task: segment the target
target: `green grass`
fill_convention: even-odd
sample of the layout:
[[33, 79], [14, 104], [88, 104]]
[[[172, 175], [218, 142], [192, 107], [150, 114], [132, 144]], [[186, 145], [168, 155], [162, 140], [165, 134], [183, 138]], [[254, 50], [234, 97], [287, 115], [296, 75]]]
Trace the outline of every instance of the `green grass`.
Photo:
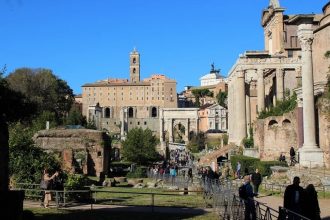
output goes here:
[[[33, 214], [35, 220], [53, 220], [57, 219], [66, 220], [71, 220], [75, 219], [84, 220], [122, 220], [127, 220], [131, 219], [138, 220], [151, 220], [155, 219], [166, 220], [187, 219], [204, 220], [213, 220], [218, 219], [214, 213], [210, 212], [206, 212], [203, 210], [192, 210], [191, 213], [184, 213], [179, 210], [174, 213], [162, 213], [156, 212], [152, 213], [150, 210], [146, 210], [146, 212], [135, 212], [130, 210], [130, 207], [121, 208], [117, 208], [113, 207], [113, 208], [106, 210], [107, 209], [91, 210], [81, 210], [77, 211], [69, 210], [43, 209], [41, 208], [25, 209], [26, 216]], [[32, 217], [30, 218], [27, 217], [26, 220], [33, 219]]]

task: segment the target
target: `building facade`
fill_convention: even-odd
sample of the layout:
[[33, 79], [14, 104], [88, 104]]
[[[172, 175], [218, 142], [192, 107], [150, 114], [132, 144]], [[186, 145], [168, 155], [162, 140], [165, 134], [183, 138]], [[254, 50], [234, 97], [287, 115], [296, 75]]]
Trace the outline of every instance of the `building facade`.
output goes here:
[[[325, 54], [330, 47], [329, 12], [329, 2], [323, 7], [323, 14], [285, 15], [284, 13], [285, 9], [281, 7], [278, 0], [270, 0], [269, 6], [262, 12], [262, 16], [261, 23], [264, 30], [265, 47], [265, 51], [246, 51], [243, 56], [242, 54], [231, 69], [228, 75], [228, 116], [229, 142], [233, 143], [241, 146], [243, 138], [249, 136], [250, 127], [256, 124], [256, 120], [259, 113], [276, 105], [278, 101], [282, 101], [295, 90], [301, 90], [301, 95], [298, 101], [302, 104], [297, 107], [297, 138], [295, 147], [299, 148], [301, 161], [303, 164], [311, 161], [317, 165], [323, 165], [323, 154], [316, 142], [316, 137], [318, 128], [316, 126], [318, 119], [315, 115], [314, 88], [316, 84], [321, 87], [325, 86], [328, 73], [329, 60], [324, 57]], [[329, 145], [320, 147], [329, 153]], [[290, 146], [272, 146], [284, 149]], [[263, 146], [257, 146], [262, 149]]]
[[227, 132], [227, 109], [226, 109], [218, 104], [206, 104], [199, 109], [198, 114], [200, 122], [199, 123], [199, 130], [203, 132], [205, 132], [211, 129], [214, 130], [219, 130], [223, 132]]
[[129, 73], [130, 71], [130, 79], [111, 79], [101, 80], [94, 83], [88, 83], [82, 86], [82, 111], [88, 120], [93, 120], [99, 129], [106, 129], [107, 131], [125, 136], [129, 129], [135, 127], [149, 128], [158, 134], [159, 128], [159, 110], [164, 107], [171, 108], [177, 107], [176, 81], [168, 78], [164, 75], [160, 74], [155, 74], [148, 78], [140, 80], [140, 55], [135, 49], [130, 54], [129, 60], [130, 64]]

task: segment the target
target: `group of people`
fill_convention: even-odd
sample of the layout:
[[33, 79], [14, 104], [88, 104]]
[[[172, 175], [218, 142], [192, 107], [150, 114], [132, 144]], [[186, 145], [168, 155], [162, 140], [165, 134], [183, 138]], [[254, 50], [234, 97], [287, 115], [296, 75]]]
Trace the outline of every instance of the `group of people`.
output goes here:
[[293, 180], [293, 184], [289, 185], [286, 189], [284, 195], [284, 208], [285, 208], [291, 211], [302, 215], [310, 219], [317, 220], [321, 219], [320, 216], [320, 210], [319, 206], [317, 193], [313, 184], [309, 184], [304, 190], [299, 184], [300, 184], [300, 179], [297, 175]]
[[[302, 215], [312, 220], [320, 220], [320, 210], [317, 193], [313, 184], [309, 184], [304, 190], [300, 185], [300, 178], [296, 176], [293, 180], [293, 184], [287, 186], [284, 195], [284, 208], [287, 209], [285, 214], [280, 212], [280, 214], [286, 215], [290, 218], [287, 219], [296, 219], [293, 217], [297, 214]], [[250, 183], [257, 176], [252, 174], [244, 176], [243, 181], [244, 179], [243, 185], [239, 189], [239, 194], [240, 198], [244, 201], [245, 209], [245, 220], [256, 220], [256, 210], [254, 201], [254, 197], [258, 195], [258, 184], [253, 184], [254, 188], [252, 187]], [[257, 177], [257, 181], [259, 182], [259, 177]], [[282, 219], [286, 219], [284, 215]]]
[[172, 161], [176, 164], [180, 165], [181, 166], [185, 166], [190, 165], [193, 160], [193, 155], [189, 152], [184, 149], [177, 149], [175, 150], [171, 150], [170, 153], [170, 161]]
[[[52, 199], [51, 189], [52, 190], [56, 190], [63, 191], [64, 189], [64, 181], [63, 174], [61, 170], [56, 171], [53, 175], [50, 175], [50, 173], [48, 169], [44, 169], [41, 181], [41, 188], [44, 190], [42, 196], [41, 202], [41, 206], [46, 207], [44, 208], [49, 208], [49, 204]], [[63, 193], [59, 192], [56, 199], [57, 204], [63, 200]]]
[[[294, 166], [297, 162], [298, 163], [297, 159], [296, 158], [296, 153], [294, 147], [291, 147], [289, 151], [290, 159], [290, 166]], [[286, 162], [286, 158], [284, 154], [282, 152], [279, 157], [279, 161], [284, 162]]]

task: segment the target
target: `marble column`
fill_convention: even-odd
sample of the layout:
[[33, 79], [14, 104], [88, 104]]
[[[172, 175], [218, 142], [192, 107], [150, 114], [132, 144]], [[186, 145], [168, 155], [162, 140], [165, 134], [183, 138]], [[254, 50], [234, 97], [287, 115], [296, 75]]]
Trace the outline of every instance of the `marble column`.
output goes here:
[[242, 140], [246, 137], [246, 111], [245, 90], [245, 74], [243, 70], [240, 70], [236, 72], [237, 76], [235, 84], [236, 84], [235, 88], [236, 102], [236, 106], [235, 107], [236, 111], [235, 118], [236, 116], [235, 127], [236, 139], [236, 143], [237, 145], [241, 145]]
[[250, 134], [251, 118], [250, 100], [250, 97], [248, 92], [245, 98], [246, 98], [246, 126], [247, 124], [246, 129], [247, 135], [249, 138], [251, 134]]
[[276, 68], [276, 96], [278, 101], [283, 101], [284, 97], [284, 69], [282, 69], [278, 68], [277, 70]]
[[263, 69], [257, 69], [257, 78], [258, 76], [257, 83], [257, 94], [258, 112], [260, 112], [264, 110], [265, 106], [265, 87], [264, 78]]
[[173, 120], [172, 119], [168, 119], [168, 124], [169, 138], [169, 143], [173, 143]]
[[234, 143], [235, 138], [234, 135], [234, 110], [233, 105], [234, 107], [234, 103], [233, 88], [233, 80], [231, 79], [229, 79], [228, 84], [228, 135], [229, 133], [228, 142], [230, 143]]
[[308, 20], [298, 25], [298, 37], [302, 50], [301, 54], [302, 66], [302, 84], [303, 106], [303, 114], [304, 142], [303, 147], [299, 150], [300, 154], [300, 164], [304, 166], [323, 166], [323, 151], [317, 146], [316, 142], [315, 111], [314, 99], [313, 76], [312, 51], [312, 45], [314, 36], [313, 33], [313, 29], [312, 20]]

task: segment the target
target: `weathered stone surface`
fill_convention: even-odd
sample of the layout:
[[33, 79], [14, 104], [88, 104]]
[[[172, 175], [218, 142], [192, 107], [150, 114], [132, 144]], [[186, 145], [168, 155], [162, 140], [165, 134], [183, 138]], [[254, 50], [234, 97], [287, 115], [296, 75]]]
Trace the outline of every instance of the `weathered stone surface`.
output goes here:
[[105, 132], [87, 129], [53, 129], [49, 130], [43, 130], [39, 131], [34, 135], [33, 140], [35, 141], [36, 145], [48, 151], [51, 151], [59, 154], [62, 160], [62, 168], [67, 171], [72, 172], [81, 172], [85, 174], [99, 176], [102, 172], [107, 175], [108, 171], [110, 158], [110, 152], [111, 148], [109, 139]]
[[114, 177], [115, 181], [119, 183], [122, 183], [127, 182], [127, 178], [125, 177]]

